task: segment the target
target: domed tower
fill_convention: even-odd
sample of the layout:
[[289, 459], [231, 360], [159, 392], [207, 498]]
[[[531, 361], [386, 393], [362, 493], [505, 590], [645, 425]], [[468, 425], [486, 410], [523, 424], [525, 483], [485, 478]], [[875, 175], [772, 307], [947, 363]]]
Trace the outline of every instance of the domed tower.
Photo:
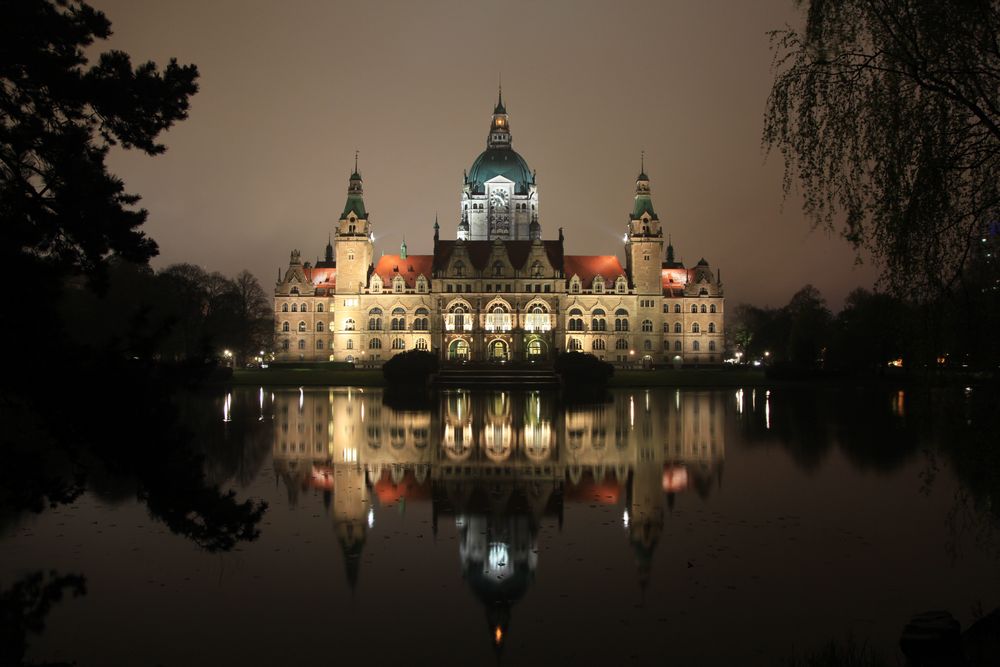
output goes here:
[[644, 159], [641, 170], [637, 178], [634, 205], [629, 218], [626, 247], [627, 270], [637, 294], [662, 294], [662, 272], [663, 234], [658, 217], [653, 208], [651, 199], [649, 177], [644, 172]]
[[356, 155], [354, 171], [350, 177], [346, 203], [337, 226], [336, 237], [336, 293], [358, 294], [363, 290], [368, 278], [368, 269], [372, 262], [374, 252], [369, 217], [364, 205], [362, 179], [358, 170]]
[[529, 239], [531, 232], [531, 222], [537, 218], [538, 200], [534, 173], [529, 168], [524, 158], [511, 148], [510, 121], [500, 91], [493, 114], [486, 149], [476, 159], [466, 174], [461, 203], [461, 222], [458, 237], [470, 240], [513, 239]]

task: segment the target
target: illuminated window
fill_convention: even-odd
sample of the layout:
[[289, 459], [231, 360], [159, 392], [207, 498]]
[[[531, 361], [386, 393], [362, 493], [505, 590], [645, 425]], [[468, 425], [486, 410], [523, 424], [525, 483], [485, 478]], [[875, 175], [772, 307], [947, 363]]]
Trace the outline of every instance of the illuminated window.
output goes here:
[[349, 318], [345, 320], [344, 327], [344, 331], [354, 331], [356, 327], [355, 320]]
[[381, 349], [382, 345], [380, 339], [374, 338], [369, 341], [369, 349]]
[[428, 345], [426, 340], [421, 338], [416, 341], [415, 348], [418, 350], [426, 351], [428, 349]]
[[306, 324], [304, 321], [300, 321], [298, 325], [298, 331], [301, 332], [305, 332], [306, 330]]
[[582, 350], [582, 345], [580, 340], [575, 338], [571, 338], [568, 343], [568, 349], [571, 351], [578, 351]]
[[392, 349], [397, 350], [401, 350], [405, 349], [405, 343], [403, 339], [399, 338], [395, 338], [392, 342]]

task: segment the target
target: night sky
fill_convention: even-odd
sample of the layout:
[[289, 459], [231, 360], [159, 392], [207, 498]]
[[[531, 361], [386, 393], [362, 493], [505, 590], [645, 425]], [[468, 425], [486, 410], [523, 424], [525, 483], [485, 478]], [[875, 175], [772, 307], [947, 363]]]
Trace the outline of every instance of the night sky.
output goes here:
[[702, 257], [721, 270], [729, 304], [781, 305], [806, 282], [814, 283], [837, 309], [851, 288], [872, 285], [876, 271], [870, 264], [856, 267], [853, 250], [840, 237], [811, 229], [794, 197], [783, 203], [780, 154], [765, 158], [760, 141], [765, 101], [773, 78], [767, 30], [802, 22], [792, 0], [657, 2], [402, 2], [134, 0], [92, 0], [111, 19], [115, 36], [100, 49], [123, 48], [137, 61], [152, 59], [162, 66], [170, 57], [199, 66], [201, 91], [193, 98], [190, 117], [164, 136], [169, 152], [156, 158], [116, 151], [110, 164], [151, 212], [146, 230], [161, 246], [154, 267], [185, 261], [231, 275], [246, 267], [257, 275], [267, 291], [294, 247], [309, 261], [321, 254], [342, 206], [356, 148], [376, 236], [376, 254], [397, 252], [404, 233], [410, 254], [430, 253], [435, 212], [439, 213], [443, 238], [455, 238], [463, 172], [483, 149], [501, 75], [515, 148], [537, 172], [542, 236], [553, 239], [564, 226], [568, 254], [623, 253], [621, 238], [631, 206], [640, 153], [644, 149], [656, 209], [682, 261], [691, 266]]

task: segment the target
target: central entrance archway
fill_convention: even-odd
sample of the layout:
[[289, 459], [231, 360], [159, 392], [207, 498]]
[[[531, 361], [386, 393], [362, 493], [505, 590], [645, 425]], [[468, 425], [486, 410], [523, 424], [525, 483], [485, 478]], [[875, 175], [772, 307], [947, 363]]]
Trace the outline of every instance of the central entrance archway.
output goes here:
[[456, 339], [450, 344], [448, 350], [448, 359], [454, 361], [467, 361], [469, 358], [469, 347], [468, 342], [462, 339]]
[[527, 356], [528, 360], [535, 360], [544, 359], [546, 354], [546, 344], [541, 340], [536, 338], [528, 341], [526, 348]]
[[497, 362], [509, 360], [509, 351], [507, 343], [505, 341], [497, 339], [490, 342], [488, 347], [489, 355], [489, 360]]

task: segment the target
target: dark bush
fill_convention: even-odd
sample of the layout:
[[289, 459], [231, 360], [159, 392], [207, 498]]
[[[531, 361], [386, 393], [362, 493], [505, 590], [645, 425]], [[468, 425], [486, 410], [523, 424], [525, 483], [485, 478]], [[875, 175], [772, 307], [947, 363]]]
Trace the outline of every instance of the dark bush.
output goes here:
[[559, 355], [555, 361], [554, 370], [562, 378], [564, 386], [579, 385], [605, 385], [613, 375], [614, 367], [610, 364], [599, 359], [591, 354], [579, 352], [567, 352]]
[[411, 350], [396, 355], [384, 363], [382, 367], [384, 378], [390, 386], [397, 385], [425, 385], [429, 379], [438, 369], [438, 359], [435, 354], [427, 351]]

